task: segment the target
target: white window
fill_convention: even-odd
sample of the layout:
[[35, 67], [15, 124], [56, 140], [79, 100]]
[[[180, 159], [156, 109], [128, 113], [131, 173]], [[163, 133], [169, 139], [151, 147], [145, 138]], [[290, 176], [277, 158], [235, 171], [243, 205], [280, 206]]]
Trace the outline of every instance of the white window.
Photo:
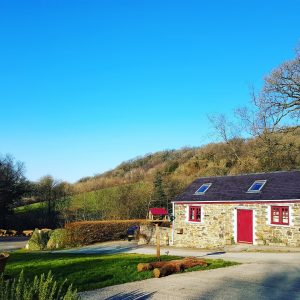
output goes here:
[[200, 188], [199, 187], [195, 193], [196, 195], [203, 194], [207, 191], [212, 184], [213, 183], [206, 183], [202, 184]]
[[266, 180], [258, 180], [254, 182], [248, 190], [247, 192], [250, 193], [259, 193], [262, 189], [266, 182]]

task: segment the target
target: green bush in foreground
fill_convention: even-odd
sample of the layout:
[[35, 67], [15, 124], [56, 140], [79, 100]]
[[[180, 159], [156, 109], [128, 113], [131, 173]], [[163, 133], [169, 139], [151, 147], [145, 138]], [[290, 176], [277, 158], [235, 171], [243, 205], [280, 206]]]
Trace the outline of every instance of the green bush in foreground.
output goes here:
[[35, 229], [28, 243], [27, 249], [30, 250], [36, 251], [37, 250], [43, 250], [46, 248], [49, 237], [51, 233], [49, 232], [51, 231], [45, 231], [37, 229]]
[[47, 249], [56, 249], [63, 248], [66, 246], [67, 240], [67, 234], [65, 229], [56, 229], [50, 233], [50, 238], [48, 241], [47, 245]]
[[36, 276], [33, 281], [25, 280], [23, 270], [16, 279], [12, 280], [5, 280], [2, 273], [0, 277], [0, 300], [55, 300], [53, 299], [62, 300], [75, 300], [80, 299], [75, 289], [74, 291], [71, 284], [68, 288], [64, 287], [66, 280], [59, 286], [53, 277], [50, 270], [46, 277], [43, 273], [40, 277]]

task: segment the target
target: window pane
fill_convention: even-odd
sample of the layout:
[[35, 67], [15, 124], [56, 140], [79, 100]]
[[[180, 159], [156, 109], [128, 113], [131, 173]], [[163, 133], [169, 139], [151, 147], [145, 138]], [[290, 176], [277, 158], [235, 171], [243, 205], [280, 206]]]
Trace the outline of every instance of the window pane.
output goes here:
[[205, 184], [204, 184], [194, 193], [198, 194], [196, 193], [203, 194], [208, 190], [208, 189], [211, 185], [211, 183], [207, 183]]
[[282, 223], [288, 224], [289, 222], [289, 208], [285, 207], [283, 207], [282, 210]]
[[272, 207], [271, 208], [271, 222], [275, 224], [289, 224], [289, 207], [283, 207], [277, 206], [279, 207], [274, 206]]
[[248, 192], [260, 192], [263, 186], [265, 185], [266, 181], [267, 180], [258, 180], [254, 182], [249, 189]]
[[201, 221], [201, 207], [189, 207], [189, 220], [192, 221]]
[[251, 189], [252, 190], [259, 190], [261, 188], [262, 184], [261, 183], [257, 183], [253, 185]]
[[286, 224], [290, 223], [289, 222], [288, 218], [287, 217], [283, 217], [283, 218], [282, 222]]
[[190, 209], [190, 220], [194, 220], [194, 209], [192, 206]]

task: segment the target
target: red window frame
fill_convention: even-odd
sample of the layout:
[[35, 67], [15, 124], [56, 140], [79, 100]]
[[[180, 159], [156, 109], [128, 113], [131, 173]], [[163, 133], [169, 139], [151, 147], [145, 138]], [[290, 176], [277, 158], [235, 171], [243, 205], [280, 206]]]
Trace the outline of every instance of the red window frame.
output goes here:
[[[289, 206], [271, 206], [271, 224], [284, 225], [289, 225], [290, 223], [290, 219], [289, 215], [290, 211], [289, 210]], [[278, 218], [278, 221], [273, 219], [277, 218], [276, 219]], [[284, 220], [287, 220], [287, 222], [284, 222]]]
[[201, 206], [189, 206], [189, 214], [188, 218], [190, 222], [201, 222]]

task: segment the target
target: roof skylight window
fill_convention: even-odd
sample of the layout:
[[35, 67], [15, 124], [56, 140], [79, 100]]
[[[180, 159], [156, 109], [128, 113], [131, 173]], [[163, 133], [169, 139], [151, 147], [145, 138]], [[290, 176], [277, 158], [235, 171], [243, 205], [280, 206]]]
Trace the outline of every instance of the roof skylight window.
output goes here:
[[266, 182], [266, 180], [258, 180], [254, 182], [248, 190], [247, 192], [250, 193], [259, 193], [262, 189]]
[[213, 183], [204, 183], [206, 184], [202, 184], [200, 188], [194, 193], [196, 194], [204, 194], [209, 188], [212, 184]]

